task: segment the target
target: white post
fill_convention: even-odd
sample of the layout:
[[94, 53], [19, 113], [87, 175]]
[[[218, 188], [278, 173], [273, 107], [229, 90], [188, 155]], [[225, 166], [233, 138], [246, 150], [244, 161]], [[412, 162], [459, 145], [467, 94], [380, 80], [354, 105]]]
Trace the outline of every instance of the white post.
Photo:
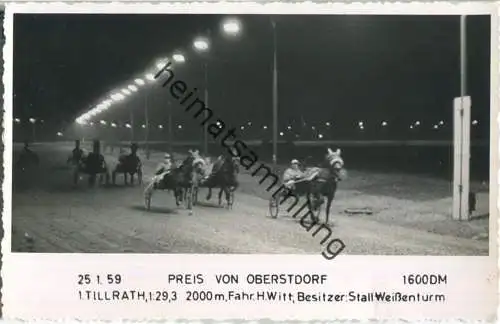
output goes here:
[[471, 97], [466, 97], [459, 97], [454, 99], [454, 158], [453, 162], [454, 166], [453, 193], [453, 208], [452, 215], [454, 220], [470, 220], [469, 207], [469, 180], [470, 176], [469, 172], [470, 152], [470, 135]]

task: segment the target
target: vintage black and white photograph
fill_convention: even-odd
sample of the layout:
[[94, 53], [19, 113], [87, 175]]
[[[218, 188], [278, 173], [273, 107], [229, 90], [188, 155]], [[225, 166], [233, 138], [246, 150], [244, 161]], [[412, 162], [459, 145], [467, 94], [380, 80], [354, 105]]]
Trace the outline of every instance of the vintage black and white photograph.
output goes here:
[[329, 15], [202, 14], [88, 14], [16, 13], [13, 18], [12, 187], [11, 252], [68, 253], [316, 254], [330, 260], [339, 255], [414, 255], [487, 256], [490, 251], [490, 228], [495, 220], [490, 218], [491, 40], [491, 17], [487, 15]]

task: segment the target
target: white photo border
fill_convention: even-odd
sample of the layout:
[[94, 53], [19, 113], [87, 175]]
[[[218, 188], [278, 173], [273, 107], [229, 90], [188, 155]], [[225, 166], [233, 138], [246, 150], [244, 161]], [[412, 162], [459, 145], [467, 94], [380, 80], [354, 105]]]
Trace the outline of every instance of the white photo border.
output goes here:
[[[500, 182], [499, 163], [500, 144], [498, 139], [500, 120], [498, 115], [499, 97], [499, 79], [500, 67], [499, 60], [500, 28], [499, 24], [500, 6], [492, 2], [465, 2], [461, 3], [441, 2], [425, 3], [421, 2], [369, 3], [354, 2], [350, 3], [323, 3], [303, 2], [299, 3], [211, 2], [120, 3], [116, 2], [106, 3], [93, 3], [33, 2], [29, 3], [5, 3], [4, 30], [6, 41], [3, 49], [4, 69], [3, 80], [4, 88], [3, 151], [4, 165], [4, 178], [2, 186], [4, 204], [2, 217], [4, 234], [2, 245], [3, 265], [1, 272], [3, 281], [2, 294], [5, 299], [5, 292], [10, 293], [15, 287], [13, 276], [19, 269], [15, 267], [16, 262], [34, 265], [48, 261], [65, 263], [65, 258], [92, 259], [94, 263], [103, 258], [124, 259], [146, 260], [151, 255], [127, 254], [116, 255], [110, 254], [89, 254], [85, 253], [67, 254], [32, 253], [28, 254], [11, 252], [12, 200], [12, 166], [13, 136], [12, 132], [13, 106], [12, 98], [13, 90], [13, 13], [72, 13], [76, 14], [93, 13], [125, 14], [129, 13], [140, 14], [243, 14], [287, 14], [310, 15], [318, 14], [407, 15], [436, 15], [451, 14], [456, 15], [465, 14], [469, 15], [486, 14], [491, 15], [491, 29], [490, 124], [490, 230], [489, 257], [445, 257], [451, 262], [458, 258], [473, 258], [479, 262], [497, 260], [496, 266], [500, 268], [498, 260], [498, 206], [498, 186]], [[193, 263], [195, 258], [209, 257], [213, 259], [227, 259], [228, 256], [216, 255], [189, 255], [170, 254], [153, 256], [166, 263], [180, 259]], [[370, 262], [394, 262], [393, 258], [405, 258], [406, 262], [422, 262], [422, 257], [412, 256], [369, 256]], [[253, 319], [249, 322], [272, 320], [298, 320], [305, 321], [328, 320], [328, 317], [321, 316], [316, 319], [293, 318], [284, 316]], [[348, 261], [357, 262], [366, 256], [340, 256], [336, 262]], [[270, 256], [260, 255], [252, 255], [247, 257], [229, 256], [233, 259], [241, 258], [264, 259]], [[292, 258], [301, 263], [307, 260], [312, 260], [310, 256], [294, 256]], [[293, 256], [287, 255], [272, 256], [276, 260], [288, 260]], [[9, 305], [7, 300], [4, 304], [4, 310], [14, 306]], [[234, 321], [235, 317], [228, 317], [223, 319]], [[424, 257], [428, 260], [438, 260], [433, 257]], [[495, 268], [495, 280], [499, 279]], [[496, 291], [500, 290], [500, 284], [497, 284]], [[498, 306], [498, 296], [494, 296]], [[397, 317], [404, 321], [406, 317]], [[143, 318], [148, 321], [153, 318]], [[493, 319], [491, 313], [488, 318]]]

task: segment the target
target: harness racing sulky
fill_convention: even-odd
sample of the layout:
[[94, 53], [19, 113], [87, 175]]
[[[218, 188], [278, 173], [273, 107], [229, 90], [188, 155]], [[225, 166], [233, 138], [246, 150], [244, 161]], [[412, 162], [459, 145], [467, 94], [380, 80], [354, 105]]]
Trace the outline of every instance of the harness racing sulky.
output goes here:
[[233, 155], [225, 154], [227, 155], [220, 155], [212, 165], [212, 169], [211, 172], [207, 172], [209, 175], [202, 179], [194, 189], [194, 203], [196, 204], [198, 200], [198, 192], [199, 188], [205, 188], [209, 189], [205, 200], [210, 200], [212, 196], [212, 189], [219, 188], [218, 201], [218, 205], [222, 207], [222, 194], [225, 193], [226, 203], [227, 203], [226, 208], [231, 210], [234, 203], [234, 193], [238, 186], [237, 175], [239, 172], [239, 160]]
[[325, 223], [328, 224], [331, 205], [337, 189], [338, 182], [346, 178], [347, 173], [344, 167], [344, 162], [342, 158], [340, 149], [333, 151], [328, 147], [326, 157], [319, 167], [310, 167], [302, 171], [299, 167], [299, 162], [296, 160], [292, 160], [291, 167], [285, 171], [281, 187], [285, 190], [280, 190], [272, 195], [269, 201], [269, 210], [272, 218], [277, 218], [280, 210], [280, 205], [284, 203], [288, 198], [293, 197], [299, 198], [305, 197], [313, 218], [318, 223], [325, 196], [327, 200], [325, 212]]
[[100, 152], [100, 141], [94, 139], [93, 146], [93, 151], [86, 155], [84, 155], [78, 144], [73, 151], [72, 156], [67, 160], [73, 165], [73, 183], [76, 187], [80, 178], [81, 173], [85, 174], [89, 176], [88, 180], [89, 186], [94, 186], [99, 175], [99, 184], [109, 184], [109, 170], [103, 155]]
[[124, 180], [124, 184], [128, 186], [128, 175], [130, 175], [130, 184], [134, 186], [134, 175], [138, 174], [137, 175], [139, 184], [143, 183], [142, 182], [142, 163], [140, 159], [137, 155], [138, 146], [135, 142], [131, 146], [131, 153], [127, 155], [121, 155], [117, 164], [112, 173], [112, 182], [114, 186], [116, 183], [116, 177], [117, 173], [123, 174]]

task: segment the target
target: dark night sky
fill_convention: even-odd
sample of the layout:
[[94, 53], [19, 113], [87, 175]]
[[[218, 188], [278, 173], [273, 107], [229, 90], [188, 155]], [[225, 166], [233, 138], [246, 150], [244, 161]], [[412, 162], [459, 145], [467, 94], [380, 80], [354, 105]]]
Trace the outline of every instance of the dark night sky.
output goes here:
[[[14, 29], [14, 116], [21, 118], [37, 117], [47, 119], [72, 120], [114, 89], [143, 74], [156, 60], [178, 49], [185, 53], [188, 61], [177, 73], [192, 87], [202, 88], [201, 57], [189, 47], [193, 39], [207, 28], [214, 30], [210, 69], [210, 105], [225, 121], [239, 123], [249, 120], [261, 123], [270, 123], [272, 102], [272, 31], [268, 16], [240, 16], [244, 32], [236, 39], [227, 39], [217, 31], [223, 16], [210, 15], [23, 15], [16, 14]], [[332, 120], [347, 123], [357, 120], [374, 120], [409, 121], [415, 119], [431, 123], [441, 119], [452, 120], [452, 98], [459, 95], [459, 16], [279, 16], [277, 24], [278, 42], [280, 119], [283, 124], [302, 116], [312, 121]], [[473, 117], [486, 122], [489, 118], [490, 43], [490, 16], [470, 16], [468, 20], [468, 81], [473, 103]], [[153, 119], [165, 119], [165, 100], [169, 93], [156, 88], [151, 100]], [[112, 107], [106, 118], [126, 121], [128, 117], [127, 109]], [[137, 99], [127, 103], [140, 111], [141, 104]], [[179, 109], [176, 113], [181, 120], [184, 113]]]

